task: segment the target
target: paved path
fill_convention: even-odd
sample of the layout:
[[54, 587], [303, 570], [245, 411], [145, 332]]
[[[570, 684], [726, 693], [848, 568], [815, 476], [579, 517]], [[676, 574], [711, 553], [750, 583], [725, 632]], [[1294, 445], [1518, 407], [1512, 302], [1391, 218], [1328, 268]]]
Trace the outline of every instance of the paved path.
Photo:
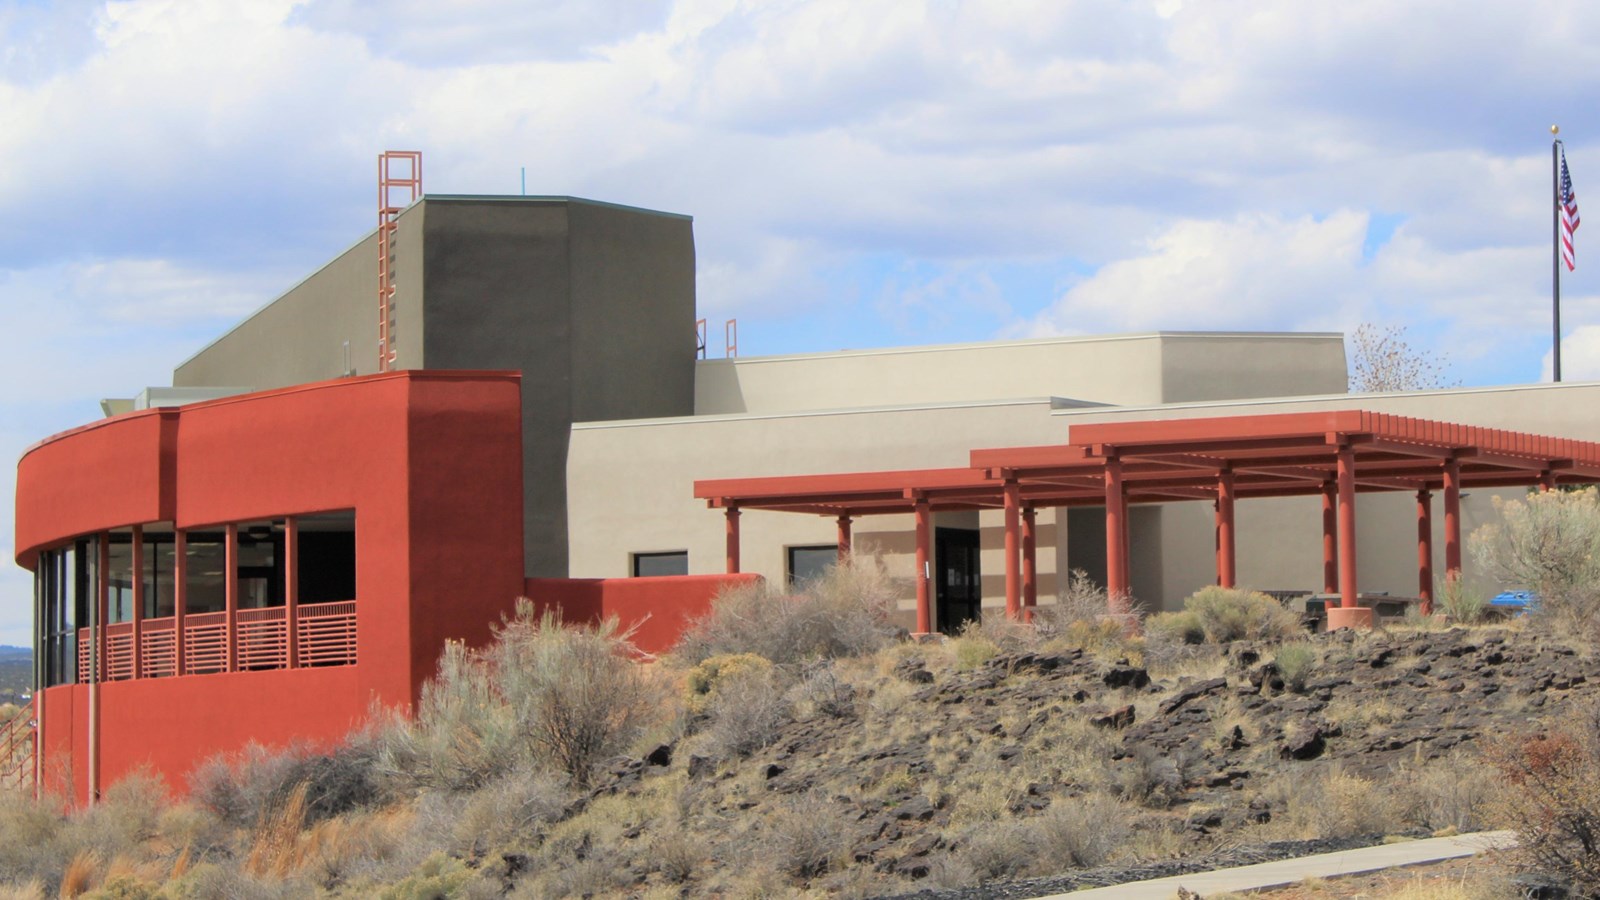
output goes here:
[[1202, 873], [1197, 873], [1055, 895], [1040, 900], [1168, 900], [1175, 897], [1180, 886], [1206, 897], [1218, 892], [1252, 890], [1296, 884], [1308, 878], [1328, 878], [1365, 873], [1389, 868], [1425, 864], [1475, 855], [1486, 850], [1508, 847], [1514, 844], [1514, 834], [1508, 830], [1450, 837], [1423, 839], [1329, 853]]

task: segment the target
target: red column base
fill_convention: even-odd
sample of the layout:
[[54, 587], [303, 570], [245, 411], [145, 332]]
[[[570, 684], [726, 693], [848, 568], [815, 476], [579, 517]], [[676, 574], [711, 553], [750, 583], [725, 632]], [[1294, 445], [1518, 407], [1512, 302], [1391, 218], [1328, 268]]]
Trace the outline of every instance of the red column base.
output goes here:
[[1362, 631], [1369, 630], [1374, 626], [1374, 614], [1372, 608], [1352, 607], [1331, 607], [1326, 610], [1327, 622], [1327, 630], [1331, 632], [1343, 628], [1349, 628]]

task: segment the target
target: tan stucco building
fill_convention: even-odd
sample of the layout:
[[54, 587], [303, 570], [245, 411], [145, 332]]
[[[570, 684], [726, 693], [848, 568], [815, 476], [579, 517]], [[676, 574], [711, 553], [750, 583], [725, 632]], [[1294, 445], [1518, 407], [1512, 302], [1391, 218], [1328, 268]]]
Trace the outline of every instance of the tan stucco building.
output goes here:
[[[697, 355], [692, 219], [572, 198], [429, 196], [400, 214], [392, 248], [397, 294], [397, 369], [509, 369], [522, 373], [525, 571], [533, 577], [624, 577], [639, 574], [721, 572], [725, 566], [723, 517], [693, 496], [695, 480], [965, 466], [973, 449], [1066, 443], [1073, 424], [1317, 410], [1357, 409], [1600, 440], [1600, 422], [1592, 415], [1600, 384], [1539, 385], [1349, 396], [1343, 337], [1337, 334], [1155, 332], [719, 359]], [[172, 389], [151, 389], [137, 402], [155, 406], [374, 371], [377, 324], [370, 283], [377, 240], [369, 236], [176, 368]], [[1135, 505], [1129, 516], [1131, 590], [1146, 609], [1168, 609], [1216, 576], [1211, 505], [1198, 501]], [[1319, 511], [1315, 497], [1241, 501], [1237, 513], [1239, 582], [1262, 589], [1315, 591], [1320, 584]], [[1363, 494], [1359, 524], [1360, 590], [1417, 592], [1415, 525], [1407, 495]], [[777, 580], [813, 571], [836, 546], [835, 524], [819, 516], [753, 511], [742, 520], [743, 569]], [[1076, 507], [1038, 511], [1038, 593], [1047, 604], [1071, 568], [1102, 579], [1106, 569], [1103, 509]], [[985, 610], [1004, 601], [1000, 512], [939, 512], [934, 567], [960, 556]], [[892, 573], [907, 578], [901, 612], [911, 617], [913, 528], [908, 514], [861, 518], [853, 533], [855, 550], [879, 555]], [[1468, 533], [1493, 515], [1489, 490], [1463, 498], [1463, 530]]]

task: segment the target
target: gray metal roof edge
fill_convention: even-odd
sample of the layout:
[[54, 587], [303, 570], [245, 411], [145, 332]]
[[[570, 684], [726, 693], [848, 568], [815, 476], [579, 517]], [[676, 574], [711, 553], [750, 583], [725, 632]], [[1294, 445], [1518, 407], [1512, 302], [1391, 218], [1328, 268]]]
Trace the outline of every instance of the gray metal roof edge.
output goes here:
[[1161, 331], [1098, 335], [1071, 335], [893, 347], [850, 349], [764, 356], [734, 357], [698, 360], [696, 364], [753, 364], [847, 356], [852, 357], [978, 350], [982, 349], [1078, 343], [1103, 343], [1145, 340], [1192, 340], [1226, 338], [1233, 339], [1294, 340], [1344, 340], [1344, 333], [1337, 332]]
[[584, 422], [575, 422], [570, 426], [573, 431], [727, 422], [851, 415], [875, 414], [948, 409], [985, 408], [1012, 406], [1044, 406], [1050, 409], [1062, 408], [1057, 404], [1090, 404], [1094, 402], [1047, 396], [1024, 398], [986, 400], [807, 410], [789, 410], [758, 413], [728, 413]]
[[500, 202], [550, 204], [579, 204], [692, 221], [692, 215], [566, 195], [441, 194], [424, 194], [422, 201], [463, 202]]

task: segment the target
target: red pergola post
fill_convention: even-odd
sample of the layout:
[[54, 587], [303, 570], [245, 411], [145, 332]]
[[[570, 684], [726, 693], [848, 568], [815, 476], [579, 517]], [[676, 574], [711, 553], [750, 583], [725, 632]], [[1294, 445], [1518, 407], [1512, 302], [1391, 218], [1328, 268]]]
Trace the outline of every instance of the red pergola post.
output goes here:
[[1459, 577], [1461, 566], [1460, 466], [1456, 458], [1445, 462], [1443, 474], [1445, 531], [1445, 558], [1446, 578]]
[[1226, 589], [1236, 587], [1236, 559], [1234, 505], [1234, 476], [1231, 469], [1225, 468], [1218, 474], [1216, 510], [1216, 556], [1218, 584]]
[[837, 545], [838, 561], [841, 565], [846, 562], [852, 552], [852, 520], [850, 514], [842, 513], [837, 518]]
[[925, 497], [918, 496], [914, 501], [916, 542], [916, 598], [917, 632], [922, 634], [931, 633], [933, 629], [931, 601], [931, 574], [930, 570], [931, 516], [929, 505]]
[[725, 510], [725, 571], [729, 574], [736, 574], [740, 572], [740, 537], [739, 524], [740, 512], [737, 506], [728, 506]]
[[1115, 455], [1106, 458], [1104, 465], [1107, 589], [1110, 612], [1115, 615], [1125, 615], [1131, 612], [1127, 555], [1127, 507], [1121, 462]]
[[1015, 479], [1007, 479], [1003, 486], [1004, 522], [1005, 584], [1006, 617], [1014, 621], [1021, 618], [1020, 526], [1020, 486]]
[[1033, 611], [1037, 604], [1037, 579], [1036, 546], [1037, 542], [1036, 511], [1032, 505], [1025, 505], [1022, 510], [1022, 581], [1024, 620], [1031, 622], [1033, 617]]
[[1337, 455], [1338, 505], [1339, 567], [1341, 606], [1347, 609], [1355, 608], [1357, 604], [1357, 568], [1355, 502], [1355, 473], [1354, 450], [1350, 444], [1344, 443], [1339, 447]]
[[1546, 469], [1541, 472], [1539, 480], [1539, 487], [1542, 492], [1547, 492], [1553, 490], [1556, 486], [1556, 476], [1553, 470]]
[[1432, 535], [1431, 508], [1431, 491], [1422, 488], [1416, 495], [1417, 532], [1418, 546], [1418, 582], [1420, 603], [1420, 610], [1423, 615], [1431, 615], [1433, 606]]
[[1323, 592], [1330, 595], [1339, 593], [1338, 547], [1337, 526], [1337, 490], [1335, 481], [1323, 482], [1321, 494], [1322, 512]]

